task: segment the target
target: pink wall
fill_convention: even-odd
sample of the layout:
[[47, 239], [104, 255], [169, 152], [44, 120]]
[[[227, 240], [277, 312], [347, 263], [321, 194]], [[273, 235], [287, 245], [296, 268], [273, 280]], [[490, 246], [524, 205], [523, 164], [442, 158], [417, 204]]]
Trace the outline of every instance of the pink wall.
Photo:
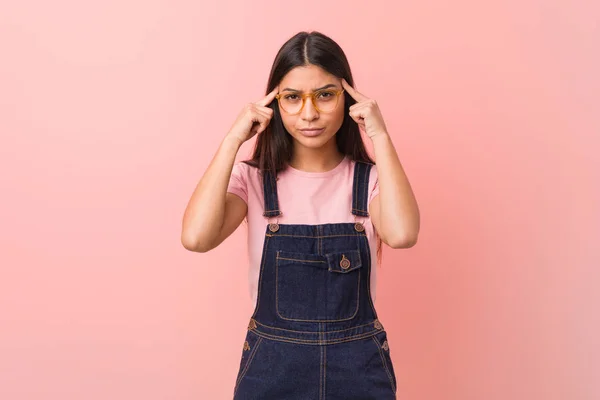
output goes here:
[[376, 304], [388, 332], [402, 400], [563, 400], [600, 398], [600, 320], [598, 291], [600, 170], [597, 154], [599, 142], [600, 58], [599, 3], [591, 1], [490, 1], [360, 2], [212, 2], [109, 0], [101, 2], [22, 0], [0, 4], [0, 178], [2, 194], [0, 213], [0, 399], [53, 399], [230, 399], [250, 310], [246, 278], [244, 227], [210, 254], [186, 252], [179, 241], [182, 213], [192, 190], [243, 104], [263, 95], [269, 70], [278, 47], [296, 31], [316, 29], [333, 37], [347, 52], [359, 90], [378, 101], [419, 201], [423, 224], [418, 245], [410, 250], [385, 250]]

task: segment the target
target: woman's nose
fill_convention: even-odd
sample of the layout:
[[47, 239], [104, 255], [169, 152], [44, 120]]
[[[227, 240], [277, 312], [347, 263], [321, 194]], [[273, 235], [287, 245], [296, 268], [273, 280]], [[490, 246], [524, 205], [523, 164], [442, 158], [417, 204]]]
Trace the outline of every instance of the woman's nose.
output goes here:
[[318, 117], [318, 112], [314, 106], [313, 101], [309, 98], [307, 98], [304, 105], [301, 115], [303, 120], [313, 120], [317, 115]]

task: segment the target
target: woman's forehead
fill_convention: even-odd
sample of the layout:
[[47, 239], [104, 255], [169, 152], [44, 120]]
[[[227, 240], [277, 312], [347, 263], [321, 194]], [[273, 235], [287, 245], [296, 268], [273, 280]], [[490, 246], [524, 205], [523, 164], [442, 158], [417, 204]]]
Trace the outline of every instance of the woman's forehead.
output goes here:
[[312, 91], [326, 85], [333, 84], [339, 87], [339, 79], [321, 68], [313, 65], [297, 67], [288, 72], [281, 81], [279, 85], [281, 91], [287, 88], [295, 90], [308, 91]]

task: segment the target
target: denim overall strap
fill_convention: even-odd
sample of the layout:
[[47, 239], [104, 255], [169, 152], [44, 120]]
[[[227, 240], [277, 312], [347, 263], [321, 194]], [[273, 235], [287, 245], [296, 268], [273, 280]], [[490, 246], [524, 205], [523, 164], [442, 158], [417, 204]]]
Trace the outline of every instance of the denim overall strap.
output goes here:
[[368, 205], [368, 191], [370, 172], [373, 164], [358, 161], [355, 163], [352, 200], [352, 214], [359, 216], [365, 217], [369, 216], [367, 205]]
[[279, 204], [277, 192], [276, 173], [272, 173], [271, 171], [265, 170], [263, 173], [263, 180], [264, 202], [264, 209], [263, 216], [268, 217], [273, 217], [281, 215], [282, 213], [279, 208]]

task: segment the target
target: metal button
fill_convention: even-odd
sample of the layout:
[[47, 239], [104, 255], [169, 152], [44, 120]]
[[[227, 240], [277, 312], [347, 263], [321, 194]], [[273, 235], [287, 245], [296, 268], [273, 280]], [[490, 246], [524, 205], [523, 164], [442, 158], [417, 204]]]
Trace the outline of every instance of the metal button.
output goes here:
[[249, 324], [248, 326], [248, 330], [256, 329], [257, 326], [255, 320], [253, 319], [251, 319]]
[[363, 232], [365, 229], [363, 224], [359, 222], [355, 223], [355, 230], [358, 232]]
[[340, 264], [341, 268], [345, 270], [349, 268], [351, 264], [349, 259], [344, 256], [346, 255], [342, 255], [342, 259], [340, 262]]
[[270, 225], [269, 223], [269, 230], [272, 232], [277, 232], [279, 229], [279, 224], [275, 223], [271, 223]]
[[387, 351], [389, 351], [389, 346], [387, 340], [382, 344], [382, 348]]
[[245, 341], [243, 349], [245, 351], [250, 350], [250, 347], [248, 342], [246, 341]]
[[377, 320], [375, 320], [374, 323], [374, 327], [377, 329], [381, 330], [382, 328], [382, 324]]

